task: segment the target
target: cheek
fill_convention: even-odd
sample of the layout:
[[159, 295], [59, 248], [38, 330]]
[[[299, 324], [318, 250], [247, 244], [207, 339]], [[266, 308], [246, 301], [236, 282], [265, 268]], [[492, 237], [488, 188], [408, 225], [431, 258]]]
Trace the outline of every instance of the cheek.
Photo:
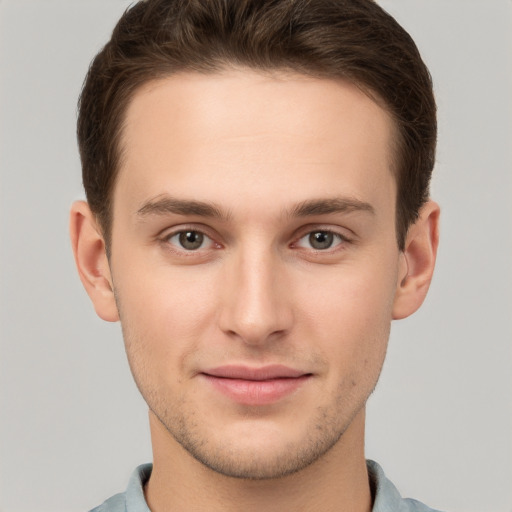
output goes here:
[[342, 330], [370, 330], [375, 329], [379, 325], [390, 323], [396, 286], [397, 272], [397, 262], [389, 257], [387, 262], [383, 259], [376, 259], [371, 266], [364, 261], [346, 265], [330, 270], [324, 275], [311, 275], [303, 284], [298, 292], [300, 297], [298, 302], [303, 310], [314, 320], [336, 325]]
[[307, 286], [302, 289], [302, 309], [305, 329], [310, 330], [306, 335], [313, 340], [315, 336], [323, 341], [319, 348], [330, 361], [336, 360], [337, 368], [348, 377], [359, 373], [365, 375], [376, 377], [383, 362], [389, 336], [396, 279], [394, 271], [383, 271], [379, 262], [372, 267], [366, 266], [359, 270], [355, 265], [332, 274], [330, 280], [324, 280], [324, 286]]
[[[116, 285], [116, 293], [127, 353], [133, 370], [134, 365], [141, 367], [150, 366], [155, 369], [161, 367], [162, 371], [153, 372], [156, 375], [168, 375], [170, 368], [181, 370], [189, 355], [198, 350], [199, 341], [211, 328], [212, 318], [214, 311], [211, 287], [203, 275], [201, 279], [196, 275], [178, 270], [170, 271], [169, 267], [158, 269], [154, 267], [146, 269], [142, 267], [135, 273], [124, 273], [130, 276], [129, 280], [120, 280]], [[121, 277], [123, 269], [119, 266], [119, 274]]]

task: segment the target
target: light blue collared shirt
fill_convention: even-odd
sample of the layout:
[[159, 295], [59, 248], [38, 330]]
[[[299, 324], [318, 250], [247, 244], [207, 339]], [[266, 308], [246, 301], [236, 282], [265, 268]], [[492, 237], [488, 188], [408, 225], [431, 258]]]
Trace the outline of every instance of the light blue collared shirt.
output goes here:
[[[375, 497], [372, 512], [440, 512], [430, 508], [416, 500], [402, 498], [396, 488], [389, 479], [387, 479], [382, 469], [375, 461], [367, 460], [367, 466], [371, 485]], [[113, 496], [100, 505], [89, 512], [151, 512], [145, 500], [144, 493], [144, 486], [151, 474], [153, 464], [145, 464], [136, 468], [131, 477], [125, 492]]]

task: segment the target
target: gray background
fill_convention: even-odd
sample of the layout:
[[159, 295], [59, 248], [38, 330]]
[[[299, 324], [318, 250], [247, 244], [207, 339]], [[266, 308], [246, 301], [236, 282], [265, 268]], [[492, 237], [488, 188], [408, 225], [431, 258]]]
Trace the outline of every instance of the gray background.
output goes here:
[[[130, 2], [119, 0], [0, 0], [0, 169], [0, 325], [0, 511], [5, 512], [70, 512], [87, 510], [124, 487], [134, 466], [151, 459], [146, 408], [130, 378], [118, 324], [107, 324], [97, 319], [76, 275], [67, 235], [68, 212], [71, 201], [82, 196], [80, 173], [75, 141], [75, 104], [88, 63], [107, 38], [115, 21]], [[512, 512], [512, 352], [512, 201], [512, 2], [505, 0], [387, 0], [382, 3], [415, 38], [434, 77], [439, 107], [440, 137], [433, 196], [442, 204], [442, 233], [437, 272], [426, 304], [414, 317], [394, 324], [388, 358], [378, 389], [369, 402], [367, 456], [378, 460], [403, 493], [452, 512]]]

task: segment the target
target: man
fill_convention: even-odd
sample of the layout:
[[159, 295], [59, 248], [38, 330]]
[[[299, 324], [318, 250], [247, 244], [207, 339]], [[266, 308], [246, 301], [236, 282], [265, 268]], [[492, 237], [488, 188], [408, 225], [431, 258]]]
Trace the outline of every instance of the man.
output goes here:
[[148, 404], [154, 463], [137, 468], [126, 491], [106, 501], [97, 511], [287, 510], [302, 511], [431, 511], [417, 501], [403, 499], [376, 463], [364, 459], [365, 404], [377, 381], [385, 356], [391, 320], [409, 316], [422, 304], [432, 277], [438, 241], [439, 207], [429, 199], [428, 187], [434, 160], [436, 133], [435, 103], [429, 74], [408, 34], [373, 1], [149, 0], [135, 4], [122, 16], [109, 42], [92, 63], [80, 100], [78, 134], [87, 202], [75, 202], [71, 214], [71, 237], [79, 274], [100, 318], [121, 322], [129, 363], [139, 390]]

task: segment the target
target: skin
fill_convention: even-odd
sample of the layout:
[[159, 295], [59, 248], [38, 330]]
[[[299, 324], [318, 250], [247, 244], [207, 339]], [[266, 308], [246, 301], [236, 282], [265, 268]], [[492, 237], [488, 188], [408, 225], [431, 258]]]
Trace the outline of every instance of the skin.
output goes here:
[[[395, 229], [396, 182], [392, 172], [394, 124], [387, 112], [352, 84], [283, 73], [265, 74], [245, 69], [230, 69], [211, 75], [183, 73], [143, 86], [129, 105], [122, 139], [124, 155], [114, 193], [111, 258], [107, 260], [102, 234], [85, 202], [75, 203], [71, 215], [71, 235], [79, 273], [99, 315], [107, 321], [121, 321], [130, 367], [142, 395], [148, 404], [155, 466], [145, 490], [150, 510], [340, 510], [369, 511], [372, 505], [364, 456], [364, 405], [376, 384], [385, 356], [391, 320], [408, 316], [421, 305], [430, 283], [437, 249], [439, 207], [431, 201], [423, 207], [419, 221], [409, 229], [404, 252], [398, 250]], [[306, 376], [293, 391], [266, 404], [241, 403], [220, 392], [204, 375], [222, 365], [237, 365], [252, 369], [274, 364], [284, 365]], [[189, 240], [202, 242], [197, 249], [191, 249], [182, 233], [189, 231]]]

